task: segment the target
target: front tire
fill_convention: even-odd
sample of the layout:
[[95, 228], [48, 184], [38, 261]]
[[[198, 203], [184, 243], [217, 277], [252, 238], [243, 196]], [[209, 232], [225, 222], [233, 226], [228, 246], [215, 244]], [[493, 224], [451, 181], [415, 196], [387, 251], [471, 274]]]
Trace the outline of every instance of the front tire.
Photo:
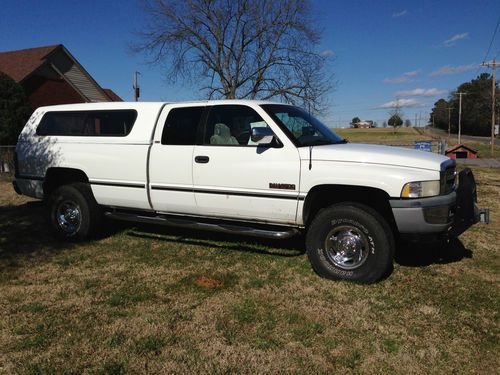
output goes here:
[[372, 283], [379, 280], [389, 273], [392, 269], [395, 245], [392, 231], [383, 217], [370, 207], [356, 203], [344, 203], [331, 206], [320, 211], [311, 223], [306, 236], [306, 247], [308, 256], [313, 268], [320, 276], [331, 279], [341, 279], [364, 283]]
[[101, 217], [101, 213], [98, 205], [93, 195], [89, 185], [84, 183], [74, 183], [59, 187], [50, 195], [49, 202], [49, 214], [52, 227], [58, 237], [73, 241], [81, 241], [90, 238], [96, 233]]

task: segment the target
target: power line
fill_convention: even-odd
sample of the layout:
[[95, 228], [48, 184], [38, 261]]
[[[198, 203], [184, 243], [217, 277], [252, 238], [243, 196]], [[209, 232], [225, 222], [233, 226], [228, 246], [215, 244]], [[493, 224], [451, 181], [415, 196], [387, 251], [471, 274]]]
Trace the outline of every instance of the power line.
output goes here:
[[[484, 64], [490, 51], [497, 32], [500, 22], [500, 15], [497, 21], [496, 26], [491, 39], [489, 46], [485, 55], [483, 59], [483, 65]], [[479, 64], [475, 73], [474, 76], [477, 76], [478, 73], [482, 65], [482, 64]], [[499, 50], [497, 53], [497, 57], [500, 52]], [[496, 59], [496, 55], [495, 58], [493, 59]]]
[[487, 51], [485, 56], [483, 60], [483, 64], [485, 62], [488, 55], [490, 51], [494, 40], [500, 23], [500, 15], [497, 22], [495, 29], [493, 34]]

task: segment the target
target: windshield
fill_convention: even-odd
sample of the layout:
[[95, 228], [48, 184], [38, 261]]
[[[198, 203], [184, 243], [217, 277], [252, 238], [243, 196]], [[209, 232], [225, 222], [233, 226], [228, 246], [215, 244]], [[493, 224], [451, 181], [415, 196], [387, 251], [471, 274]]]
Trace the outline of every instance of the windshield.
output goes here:
[[346, 141], [331, 130], [317, 119], [300, 108], [286, 105], [274, 104], [260, 105], [273, 119], [294, 143], [298, 147], [346, 143]]

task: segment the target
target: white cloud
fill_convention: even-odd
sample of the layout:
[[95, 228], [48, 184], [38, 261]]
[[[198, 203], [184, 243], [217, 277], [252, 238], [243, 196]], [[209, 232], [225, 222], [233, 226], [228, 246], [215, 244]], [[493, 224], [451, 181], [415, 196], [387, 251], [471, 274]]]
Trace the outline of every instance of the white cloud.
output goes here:
[[323, 51], [320, 54], [320, 56], [325, 57], [331, 57], [335, 56], [335, 55], [334, 51], [330, 49], [327, 49]]
[[409, 13], [408, 12], [406, 9], [399, 12], [396, 12], [392, 14], [392, 17], [395, 18], [401, 17]]
[[458, 41], [462, 40], [467, 38], [469, 34], [468, 32], [466, 32], [462, 33], [456, 34], [451, 37], [443, 42], [443, 46], [448, 47], [454, 46]]
[[400, 77], [391, 78], [387, 78], [382, 82], [386, 83], [395, 84], [413, 82], [413, 80], [408, 77], [404, 76], [400, 76]]
[[477, 64], [467, 64], [469, 65], [464, 65], [454, 66], [448, 65], [444, 66], [439, 69], [432, 72], [430, 74], [431, 77], [446, 75], [458, 74], [466, 72], [472, 70], [476, 69], [478, 66]]
[[425, 89], [421, 88], [416, 88], [412, 90], [405, 90], [399, 91], [395, 93], [395, 96], [418, 96], [429, 97], [438, 96], [443, 94], [447, 92], [446, 90], [440, 90], [436, 88]]
[[398, 108], [409, 107], [420, 107], [424, 105], [418, 101], [414, 99], [397, 99], [399, 100], [390, 101], [383, 104], [375, 108], [382, 109], [388, 109], [395, 108], [400, 107]]
[[415, 77], [419, 74], [419, 70], [414, 70], [416, 71], [411, 71], [407, 72], [400, 76], [399, 77], [389, 78], [384, 79], [383, 83], [389, 83], [393, 84], [404, 83], [412, 82], [415, 80], [411, 79]]
[[412, 71], [404, 73], [404, 76], [410, 77], [414, 77], [418, 75], [419, 73], [419, 71], [417, 70], [413, 71]]

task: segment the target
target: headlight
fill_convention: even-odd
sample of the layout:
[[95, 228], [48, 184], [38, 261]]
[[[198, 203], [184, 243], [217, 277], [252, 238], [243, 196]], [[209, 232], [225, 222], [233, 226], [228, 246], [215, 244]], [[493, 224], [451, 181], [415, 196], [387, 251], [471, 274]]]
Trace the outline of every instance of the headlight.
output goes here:
[[419, 198], [426, 197], [435, 196], [439, 195], [440, 191], [440, 183], [439, 179], [434, 181], [430, 181], [412, 182], [405, 184], [402, 190], [401, 195], [402, 198]]
[[458, 175], [455, 167], [450, 167], [446, 169], [447, 170], [441, 172], [441, 194], [448, 194], [455, 190], [457, 186], [458, 180]]

